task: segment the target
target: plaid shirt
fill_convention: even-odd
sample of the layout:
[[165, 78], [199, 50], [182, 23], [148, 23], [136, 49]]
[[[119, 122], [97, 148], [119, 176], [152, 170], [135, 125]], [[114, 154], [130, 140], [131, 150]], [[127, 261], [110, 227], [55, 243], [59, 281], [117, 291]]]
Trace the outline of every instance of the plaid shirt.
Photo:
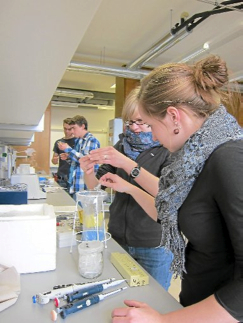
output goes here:
[[[83, 138], [76, 139], [74, 149], [70, 148], [65, 149], [65, 152], [68, 152], [69, 154], [70, 159], [72, 160], [69, 175], [69, 179], [68, 181], [70, 185], [70, 194], [72, 194], [82, 190], [86, 190], [88, 188], [87, 187], [84, 182], [84, 173], [82, 169], [80, 168], [79, 159], [83, 156], [88, 155], [91, 150], [95, 149], [100, 148], [100, 144], [98, 140], [89, 132], [87, 132]], [[95, 165], [94, 169], [96, 174], [99, 167], [99, 165]]]

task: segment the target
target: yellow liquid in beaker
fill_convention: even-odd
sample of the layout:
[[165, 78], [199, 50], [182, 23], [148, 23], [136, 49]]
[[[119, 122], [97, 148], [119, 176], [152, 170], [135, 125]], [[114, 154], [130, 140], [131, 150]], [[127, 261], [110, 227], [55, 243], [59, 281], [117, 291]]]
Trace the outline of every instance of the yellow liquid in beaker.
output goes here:
[[93, 215], [85, 216], [83, 218], [83, 225], [87, 228], [94, 228], [98, 226], [99, 227], [101, 227], [103, 223], [103, 214], [101, 211], [98, 215], [98, 225], [97, 222], [97, 217]]
[[83, 210], [78, 210], [79, 221], [82, 225], [83, 223]]

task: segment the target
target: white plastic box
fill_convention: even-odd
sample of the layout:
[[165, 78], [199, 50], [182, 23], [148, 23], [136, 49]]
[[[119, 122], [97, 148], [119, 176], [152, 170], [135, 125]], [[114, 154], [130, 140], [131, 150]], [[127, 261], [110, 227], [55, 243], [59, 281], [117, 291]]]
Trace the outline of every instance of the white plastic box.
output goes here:
[[56, 268], [56, 218], [53, 206], [46, 204], [32, 204], [27, 205], [0, 205], [0, 263], [9, 267], [14, 266], [19, 273], [29, 273], [53, 270]]

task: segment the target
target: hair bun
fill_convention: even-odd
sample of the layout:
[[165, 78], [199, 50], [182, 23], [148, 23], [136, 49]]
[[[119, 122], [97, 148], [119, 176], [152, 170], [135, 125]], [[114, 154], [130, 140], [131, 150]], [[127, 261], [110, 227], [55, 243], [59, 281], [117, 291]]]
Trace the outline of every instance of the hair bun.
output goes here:
[[226, 64], [220, 57], [213, 55], [201, 60], [194, 65], [194, 72], [195, 80], [197, 85], [205, 90], [214, 89], [214, 90], [221, 87], [226, 83], [228, 82], [228, 74]]

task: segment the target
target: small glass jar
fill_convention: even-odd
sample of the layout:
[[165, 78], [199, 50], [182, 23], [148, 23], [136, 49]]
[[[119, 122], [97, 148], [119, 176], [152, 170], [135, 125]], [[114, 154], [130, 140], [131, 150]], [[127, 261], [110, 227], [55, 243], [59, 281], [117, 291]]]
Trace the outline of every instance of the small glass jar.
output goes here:
[[79, 255], [79, 265], [78, 263], [79, 272], [82, 277], [92, 279], [97, 277], [101, 275], [103, 270], [103, 252], [104, 246], [102, 242], [100, 241], [96, 241], [92, 240], [94, 241], [84, 241], [80, 243], [78, 247]]

